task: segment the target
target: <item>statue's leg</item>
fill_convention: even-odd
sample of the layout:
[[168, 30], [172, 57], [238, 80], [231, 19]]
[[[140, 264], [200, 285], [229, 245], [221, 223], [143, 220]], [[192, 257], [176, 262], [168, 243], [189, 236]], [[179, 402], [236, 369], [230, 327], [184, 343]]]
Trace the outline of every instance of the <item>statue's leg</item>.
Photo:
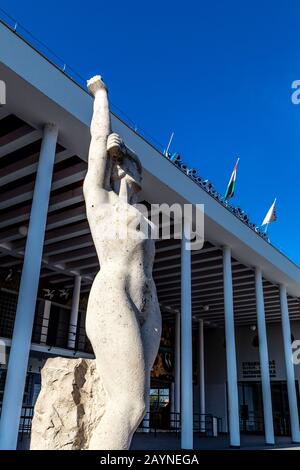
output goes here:
[[125, 293], [118, 289], [106, 288], [106, 293], [104, 283], [100, 292], [96, 289], [92, 289], [90, 296], [87, 314], [87, 332], [96, 356], [96, 366], [101, 378], [107, 397], [104, 414], [98, 426], [94, 431], [88, 449], [124, 450], [129, 448], [132, 437], [145, 412], [145, 367], [143, 347], [138, 321]]

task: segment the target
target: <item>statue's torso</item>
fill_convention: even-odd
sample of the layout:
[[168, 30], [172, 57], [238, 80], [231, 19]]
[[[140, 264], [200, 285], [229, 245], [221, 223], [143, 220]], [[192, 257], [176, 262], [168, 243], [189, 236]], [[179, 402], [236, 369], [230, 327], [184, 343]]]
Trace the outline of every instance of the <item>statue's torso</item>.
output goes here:
[[146, 227], [150, 222], [136, 208], [120, 200], [120, 204], [108, 205], [95, 210], [93, 216], [89, 215], [89, 222], [100, 265], [100, 270], [94, 282], [94, 287], [105, 302], [105, 297], [115, 295], [112, 291], [125, 292], [133, 302], [139, 312], [146, 315], [148, 308], [153, 308], [153, 303], [157, 302], [155, 285], [152, 276], [152, 272], [155, 253], [155, 240], [145, 237]]

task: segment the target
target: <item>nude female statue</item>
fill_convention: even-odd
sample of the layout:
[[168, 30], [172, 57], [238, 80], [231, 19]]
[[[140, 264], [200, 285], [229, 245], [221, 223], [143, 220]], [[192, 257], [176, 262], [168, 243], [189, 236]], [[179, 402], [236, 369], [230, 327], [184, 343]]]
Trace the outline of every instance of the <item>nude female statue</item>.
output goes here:
[[[94, 280], [90, 293], [87, 310], [86, 331], [94, 350], [97, 370], [101, 377], [107, 398], [104, 414], [90, 441], [89, 449], [129, 449], [133, 434], [144, 416], [149, 398], [150, 372], [158, 350], [161, 333], [161, 316], [152, 271], [155, 252], [155, 240], [139, 236], [139, 223], [143, 216], [134, 205], [141, 189], [142, 175], [141, 165], [137, 157], [127, 152], [119, 136], [111, 132], [107, 89], [99, 75], [88, 81], [89, 92], [94, 96], [94, 109], [91, 127], [91, 139], [88, 162], [88, 171], [85, 178], [83, 188], [86, 205], [87, 216], [100, 264], [100, 270]], [[127, 237], [115, 237], [114, 232], [122, 226], [127, 230]]]

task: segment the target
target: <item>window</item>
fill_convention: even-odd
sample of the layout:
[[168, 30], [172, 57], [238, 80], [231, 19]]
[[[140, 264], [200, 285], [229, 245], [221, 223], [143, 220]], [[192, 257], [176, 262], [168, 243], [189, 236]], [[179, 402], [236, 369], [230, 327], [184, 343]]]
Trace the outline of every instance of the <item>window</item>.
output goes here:
[[150, 391], [150, 407], [151, 411], [159, 411], [169, 405], [170, 397], [170, 392], [169, 388], [152, 388]]

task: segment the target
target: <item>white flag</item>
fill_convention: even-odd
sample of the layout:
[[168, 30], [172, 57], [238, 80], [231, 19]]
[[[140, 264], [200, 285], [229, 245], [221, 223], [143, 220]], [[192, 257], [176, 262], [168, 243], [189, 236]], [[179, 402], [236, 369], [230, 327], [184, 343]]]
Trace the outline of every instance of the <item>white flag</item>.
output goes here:
[[277, 219], [276, 208], [275, 203], [276, 205], [276, 199], [275, 199], [272, 205], [266, 215], [262, 223], [262, 226], [270, 224], [271, 222], [275, 222]]

